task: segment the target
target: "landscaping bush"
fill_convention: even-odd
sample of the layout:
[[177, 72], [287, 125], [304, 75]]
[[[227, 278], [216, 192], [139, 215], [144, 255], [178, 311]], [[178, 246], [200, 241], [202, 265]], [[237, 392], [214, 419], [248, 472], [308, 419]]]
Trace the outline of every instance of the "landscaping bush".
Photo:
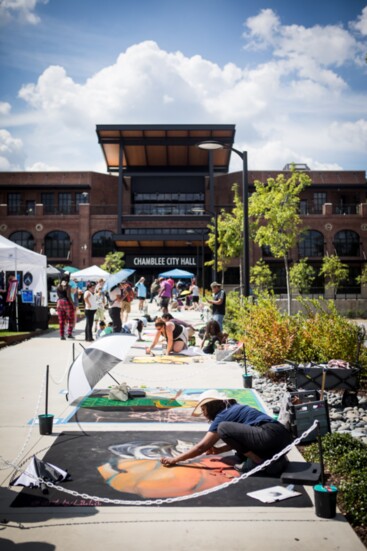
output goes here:
[[231, 337], [245, 343], [246, 352], [248, 360], [260, 374], [266, 374], [271, 366], [283, 363], [287, 358], [297, 362], [317, 362], [326, 363], [331, 359], [342, 359], [355, 365], [358, 357], [362, 368], [367, 376], [367, 349], [361, 345], [363, 341], [363, 335], [359, 326], [340, 315], [335, 308], [333, 301], [301, 299], [302, 311], [293, 316], [281, 313], [276, 304], [275, 296], [260, 296], [255, 304], [249, 299], [241, 300], [237, 293], [231, 292], [228, 296], [226, 321], [225, 328]]
[[226, 315], [226, 320], [231, 319], [231, 326], [226, 325], [231, 335], [238, 340], [244, 342], [248, 361], [255, 366], [257, 371], [261, 374], [265, 374], [271, 366], [282, 362], [288, 355], [292, 347], [293, 340], [295, 335], [295, 327], [293, 323], [293, 319], [289, 316], [280, 312], [276, 305], [275, 297], [271, 296], [260, 296], [256, 304], [253, 303], [249, 300], [244, 301], [242, 306], [235, 297], [231, 296], [230, 301], [229, 314]]

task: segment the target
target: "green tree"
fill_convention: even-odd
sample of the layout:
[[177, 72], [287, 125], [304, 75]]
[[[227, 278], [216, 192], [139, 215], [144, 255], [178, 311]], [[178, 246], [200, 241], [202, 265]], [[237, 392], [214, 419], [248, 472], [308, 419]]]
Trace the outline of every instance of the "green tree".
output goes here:
[[324, 276], [326, 280], [325, 287], [334, 289], [334, 300], [336, 297], [337, 289], [343, 281], [346, 281], [348, 277], [349, 271], [348, 265], [342, 263], [340, 259], [337, 255], [332, 255], [330, 256], [325, 256], [323, 259], [322, 266], [320, 270], [320, 275]]
[[[238, 184], [234, 184], [232, 188], [234, 193], [233, 200], [234, 206], [229, 213], [223, 208], [217, 218], [217, 248], [218, 270], [222, 272], [222, 285], [224, 282], [224, 274], [228, 266], [233, 259], [237, 258], [241, 259], [243, 248], [243, 234], [242, 230], [243, 222], [243, 206], [238, 191]], [[208, 226], [210, 231], [207, 242], [208, 246], [214, 253], [215, 247], [215, 225], [213, 220]], [[242, 271], [241, 273], [242, 262], [240, 262], [240, 284], [242, 290]], [[214, 259], [205, 264], [208, 265], [213, 265]]]
[[250, 282], [255, 294], [258, 295], [273, 291], [273, 276], [268, 264], [261, 258], [254, 266], [250, 268]]
[[279, 174], [276, 178], [268, 178], [266, 185], [259, 181], [255, 181], [255, 191], [249, 199], [249, 215], [253, 218], [252, 226], [254, 233], [254, 241], [260, 246], [269, 246], [274, 258], [283, 258], [285, 267], [288, 304], [288, 315], [291, 311], [291, 293], [289, 275], [289, 254], [291, 250], [297, 243], [302, 232], [302, 221], [299, 215], [300, 194], [312, 181], [306, 173], [293, 170], [290, 176], [287, 180], [283, 174]]
[[125, 263], [123, 259], [123, 257], [125, 253], [123, 252], [111, 252], [107, 254], [105, 258], [105, 262], [101, 265], [101, 268], [107, 271], [112, 274], [117, 272], [123, 268]]
[[315, 272], [314, 268], [307, 263], [307, 258], [303, 258], [297, 263], [292, 266], [289, 271], [290, 281], [291, 286], [299, 292], [300, 294], [309, 292], [312, 284], [315, 278]]
[[362, 270], [361, 275], [356, 277], [356, 282], [359, 284], [363, 285], [367, 285], [367, 265], [365, 265]]

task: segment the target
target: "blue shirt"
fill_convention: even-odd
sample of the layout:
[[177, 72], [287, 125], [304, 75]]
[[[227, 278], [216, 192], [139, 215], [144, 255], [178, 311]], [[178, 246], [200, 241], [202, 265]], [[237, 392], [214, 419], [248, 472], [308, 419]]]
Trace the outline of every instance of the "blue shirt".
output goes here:
[[224, 421], [229, 422], [233, 422], [250, 425], [256, 425], [263, 422], [276, 422], [275, 420], [266, 414], [252, 407], [240, 404], [234, 404], [217, 414], [214, 420], [210, 425], [209, 430], [211, 432], [216, 432], [219, 424]]

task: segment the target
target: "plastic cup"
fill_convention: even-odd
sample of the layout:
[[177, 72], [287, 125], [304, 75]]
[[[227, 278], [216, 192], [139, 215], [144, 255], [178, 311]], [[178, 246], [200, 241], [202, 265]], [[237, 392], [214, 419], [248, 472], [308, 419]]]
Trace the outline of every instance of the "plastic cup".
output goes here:
[[315, 512], [318, 517], [325, 518], [334, 518], [336, 514], [337, 488], [334, 486], [324, 486], [321, 484], [317, 484], [319, 485], [314, 486]]
[[48, 435], [52, 434], [53, 423], [54, 415], [52, 414], [42, 414], [38, 416], [39, 422], [39, 433], [42, 435]]

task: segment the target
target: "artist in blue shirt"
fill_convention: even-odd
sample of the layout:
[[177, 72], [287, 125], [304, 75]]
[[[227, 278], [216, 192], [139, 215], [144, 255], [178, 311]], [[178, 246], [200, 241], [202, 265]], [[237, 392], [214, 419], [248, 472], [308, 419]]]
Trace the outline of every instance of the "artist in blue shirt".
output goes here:
[[[209, 430], [201, 441], [186, 452], [181, 454], [174, 458], [162, 457], [161, 462], [166, 466], [173, 466], [180, 462], [205, 454], [219, 454], [232, 450], [236, 451], [237, 461], [242, 462], [238, 468], [243, 472], [250, 470], [282, 450], [292, 442], [292, 436], [286, 427], [266, 414], [248, 406], [239, 404], [234, 399], [230, 399], [216, 390], [208, 390], [201, 395], [192, 415], [196, 416], [203, 415], [210, 421]], [[283, 456], [267, 467], [264, 472], [270, 476], [279, 476], [287, 464], [287, 459]], [[220, 439], [225, 445], [215, 446]]]

